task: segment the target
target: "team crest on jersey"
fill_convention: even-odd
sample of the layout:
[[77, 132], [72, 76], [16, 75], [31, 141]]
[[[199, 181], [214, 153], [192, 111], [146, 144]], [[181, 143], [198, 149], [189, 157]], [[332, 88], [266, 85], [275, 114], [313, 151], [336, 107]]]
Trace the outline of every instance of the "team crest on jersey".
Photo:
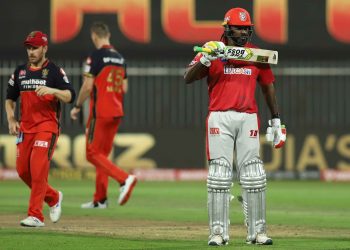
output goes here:
[[49, 71], [48, 69], [43, 69], [42, 72], [42, 78], [47, 78]]
[[239, 15], [240, 21], [244, 22], [245, 21], [247, 20], [247, 16], [245, 12], [240, 12]]
[[225, 65], [224, 68], [224, 74], [230, 74], [247, 75], [252, 75], [252, 69], [246, 68], [237, 68], [231, 65]]

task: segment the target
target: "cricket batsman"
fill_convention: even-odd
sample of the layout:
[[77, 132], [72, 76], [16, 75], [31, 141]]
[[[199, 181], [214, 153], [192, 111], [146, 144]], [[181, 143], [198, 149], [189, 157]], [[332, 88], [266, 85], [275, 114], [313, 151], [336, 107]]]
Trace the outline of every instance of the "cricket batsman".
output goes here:
[[229, 243], [229, 205], [231, 198], [231, 186], [233, 186], [233, 158], [235, 158], [237, 177], [242, 189], [242, 204], [247, 230], [246, 244], [272, 245], [273, 241], [267, 234], [266, 217], [266, 176], [263, 163], [259, 154], [259, 127], [258, 110], [255, 98], [256, 82], [260, 86], [271, 114], [270, 126], [268, 130], [267, 139], [271, 141], [276, 149], [282, 147], [286, 139], [285, 129], [282, 128], [274, 87], [275, 78], [268, 64], [250, 62], [227, 59], [217, 56], [223, 52], [226, 46], [233, 46], [258, 48], [250, 42], [253, 31], [253, 25], [249, 14], [244, 8], [232, 8], [226, 13], [222, 24], [224, 30], [220, 41], [209, 41], [202, 46], [209, 49], [214, 53], [202, 52], [197, 54], [186, 70], [184, 77], [187, 84], [203, 78], [207, 77], [209, 100], [209, 111], [206, 124], [206, 146], [209, 169], [207, 180], [208, 199], [209, 237], [208, 246], [221, 246]]
[[[5, 105], [9, 130], [9, 134], [17, 136], [17, 151], [16, 168], [19, 176], [31, 190], [28, 212], [28, 217], [20, 222], [20, 225], [31, 227], [40, 227], [44, 226], [43, 205], [44, 200], [49, 205], [50, 209], [50, 220], [55, 223], [60, 219], [61, 213], [62, 192], [56, 190], [48, 184], [48, 176], [51, 159], [55, 149], [60, 130], [60, 126], [59, 122], [61, 107], [61, 102], [70, 103], [74, 101], [75, 97], [75, 92], [66, 75], [63, 69], [57, 66], [45, 57], [48, 50], [48, 40], [47, 35], [40, 31], [33, 31], [26, 38], [24, 42], [28, 57], [28, 63], [18, 66], [12, 75], [8, 83], [7, 93]], [[15, 114], [16, 106], [16, 101], [20, 97], [20, 121], [17, 121]]]

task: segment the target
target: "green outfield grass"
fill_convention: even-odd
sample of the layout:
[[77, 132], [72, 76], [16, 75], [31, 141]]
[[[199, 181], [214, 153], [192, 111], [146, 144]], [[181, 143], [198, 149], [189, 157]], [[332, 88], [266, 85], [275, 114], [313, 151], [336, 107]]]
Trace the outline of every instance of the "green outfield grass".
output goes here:
[[[50, 184], [64, 192], [63, 213], [62, 218], [56, 225], [50, 222], [48, 216], [48, 209], [46, 205], [44, 211], [46, 218], [46, 228], [23, 228], [19, 226], [19, 221], [26, 217], [26, 213], [29, 191], [21, 181], [0, 181], [0, 250], [15, 249], [51, 249], [200, 249], [213, 249], [207, 247], [207, 229], [206, 186], [205, 182], [139, 182], [130, 201], [123, 208], [117, 205], [118, 186], [110, 180], [109, 200], [110, 204], [109, 209], [99, 210], [80, 210], [80, 204], [91, 199], [95, 184], [91, 181], [74, 181], [50, 180]], [[274, 246], [254, 246], [244, 245], [245, 229], [243, 225], [243, 217], [239, 202], [235, 198], [231, 204], [231, 221], [230, 244], [224, 249], [259, 249], [263, 248], [276, 249], [350, 249], [350, 201], [349, 197], [350, 183], [296, 182], [270, 182], [268, 183], [267, 206], [267, 217], [269, 228], [269, 233], [274, 239]], [[240, 191], [239, 185], [235, 185], [232, 192], [236, 197]]]

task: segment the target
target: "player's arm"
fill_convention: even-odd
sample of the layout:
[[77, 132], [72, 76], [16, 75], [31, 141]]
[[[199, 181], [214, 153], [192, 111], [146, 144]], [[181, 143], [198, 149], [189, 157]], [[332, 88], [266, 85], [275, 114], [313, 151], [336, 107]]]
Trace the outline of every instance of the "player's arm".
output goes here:
[[62, 90], [45, 86], [38, 86], [35, 91], [38, 96], [51, 95], [55, 96], [56, 98], [65, 103], [67, 103], [71, 102], [72, 98], [72, 94], [70, 90]]
[[127, 79], [123, 79], [123, 85], [122, 86], [124, 95], [126, 92], [127, 94], [128, 88], [128, 80]]
[[7, 99], [5, 102], [5, 108], [7, 116], [8, 125], [9, 129], [9, 133], [12, 135], [17, 135], [20, 127], [18, 122], [15, 117], [15, 114], [16, 102], [10, 99]]
[[78, 118], [77, 116], [80, 111], [82, 106], [85, 101], [89, 96], [93, 88], [95, 78], [91, 75], [85, 75], [84, 78], [82, 86], [79, 92], [78, 97], [75, 104], [73, 109], [72, 109], [70, 114], [72, 119], [75, 120]]
[[207, 76], [209, 68], [201, 63], [200, 60], [193, 65], [190, 65], [186, 70], [184, 76], [184, 77], [186, 84], [189, 84], [197, 80], [199, 80]]
[[272, 83], [268, 84], [260, 85], [267, 104], [271, 113], [272, 118], [279, 118], [279, 114], [276, 96], [274, 85], [275, 84]]
[[9, 129], [9, 133], [12, 135], [17, 135], [19, 131], [20, 126], [18, 121], [17, 121], [15, 117], [16, 101], [20, 95], [20, 91], [19, 86], [17, 80], [18, 70], [16, 69], [14, 73], [11, 76], [8, 82], [7, 92], [5, 104], [5, 109], [7, 116], [8, 125]]

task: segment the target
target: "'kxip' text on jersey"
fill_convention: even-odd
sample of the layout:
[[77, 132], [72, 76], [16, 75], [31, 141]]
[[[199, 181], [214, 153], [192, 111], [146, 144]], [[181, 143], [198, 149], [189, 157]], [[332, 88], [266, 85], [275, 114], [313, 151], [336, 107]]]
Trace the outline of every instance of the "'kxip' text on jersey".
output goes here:
[[[207, 72], [206, 76], [208, 76], [207, 80], [209, 96], [209, 111], [219, 111], [234, 110], [240, 112], [253, 113], [257, 113], [258, 110], [255, 98], [256, 81], [261, 85], [265, 85], [272, 84], [275, 80], [274, 76], [268, 64], [255, 63], [235, 60], [226, 60], [216, 59], [210, 63], [212, 63]], [[190, 66], [198, 62], [203, 54], [199, 53], [193, 60], [190, 65]], [[246, 44], [246, 47], [256, 48], [257, 47], [251, 44]]]
[[59, 132], [60, 102], [57, 98], [52, 95], [37, 96], [35, 89], [39, 86], [45, 86], [62, 90], [69, 90], [72, 95], [71, 103], [75, 98], [75, 92], [66, 75], [63, 69], [48, 60], [46, 60], [41, 68], [32, 68], [26, 64], [24, 65], [18, 66], [12, 75], [8, 83], [7, 94], [6, 98], [15, 101], [20, 97], [20, 111], [21, 115], [20, 122], [20, 130], [25, 133], [50, 132], [57, 134]]
[[125, 60], [120, 53], [118, 53], [111, 45], [105, 45], [101, 48], [96, 50], [87, 58], [84, 70], [84, 74], [89, 77], [95, 77], [93, 89], [90, 95], [90, 116], [97, 118], [120, 117], [124, 116], [123, 105], [123, 97], [124, 95], [123, 82], [127, 77]]

